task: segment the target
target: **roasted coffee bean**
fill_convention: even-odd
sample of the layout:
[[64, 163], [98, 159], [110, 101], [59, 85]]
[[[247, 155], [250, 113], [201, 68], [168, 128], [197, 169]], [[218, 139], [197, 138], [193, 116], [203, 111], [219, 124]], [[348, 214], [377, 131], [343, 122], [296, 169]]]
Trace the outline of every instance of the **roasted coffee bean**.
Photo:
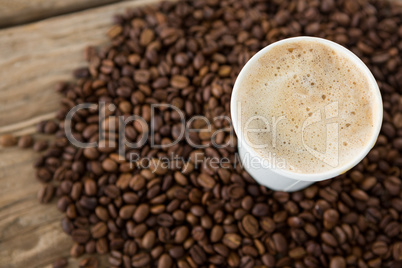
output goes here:
[[230, 234], [225, 234], [222, 240], [223, 244], [224, 244], [228, 247], [232, 249], [234, 249], [238, 248], [241, 244], [241, 236], [237, 235], [239, 234], [232, 233], [228, 233]]
[[207, 259], [207, 257], [204, 251], [200, 246], [196, 245], [195, 245], [190, 249], [189, 253], [195, 264], [196, 263], [198, 265], [202, 265]]
[[362, 201], [366, 201], [370, 198], [369, 197], [363, 190], [357, 189], [355, 189], [351, 191], [351, 196], [358, 200]]
[[339, 218], [339, 212], [334, 209], [329, 209], [325, 211], [323, 215], [323, 219], [324, 227], [327, 229], [331, 229], [335, 226], [337, 225]]
[[255, 204], [252, 209], [252, 214], [259, 217], [266, 216], [269, 214], [269, 208], [267, 204], [259, 203], [257, 204]]
[[96, 241], [96, 251], [97, 253], [103, 255], [101, 254], [106, 254], [109, 250], [108, 244], [106, 238], [101, 238]]
[[149, 249], [148, 250], [152, 248], [156, 240], [156, 236], [155, 232], [151, 230], [151, 231], [146, 232], [144, 236], [143, 235], [142, 244], [142, 248], [147, 249]]
[[58, 129], [58, 124], [56, 122], [52, 121], [47, 121], [44, 126], [43, 128], [43, 132], [47, 134], [51, 134], [55, 133]]
[[184, 242], [189, 234], [189, 231], [187, 227], [185, 226], [180, 226], [176, 231], [174, 239], [175, 243], [180, 244]]
[[108, 231], [108, 228], [104, 222], [99, 222], [91, 228], [91, 234], [93, 238], [97, 239], [102, 237], [106, 235]]
[[251, 215], [247, 215], [243, 217], [242, 221], [242, 225], [245, 231], [252, 236], [256, 235], [259, 231], [259, 224], [256, 218], [255, 218]]
[[212, 228], [211, 232], [210, 237], [211, 242], [214, 243], [219, 242], [222, 238], [224, 234], [224, 230], [221, 226], [217, 225], [216, 225]]
[[18, 141], [18, 146], [21, 148], [28, 148], [32, 146], [33, 144], [33, 140], [32, 136], [28, 135], [23, 135], [25, 136], [21, 136]]
[[74, 241], [81, 244], [85, 243], [89, 240], [90, 236], [90, 232], [88, 230], [82, 229], [74, 229], [71, 234]]
[[271, 233], [275, 230], [276, 226], [275, 222], [270, 218], [268, 217], [263, 217], [260, 221], [260, 225], [262, 229], [266, 232]]
[[401, 224], [399, 222], [393, 221], [392, 221], [385, 227], [384, 231], [388, 237], [393, 237], [399, 235], [401, 231]]
[[79, 267], [82, 268], [95, 268], [99, 267], [99, 262], [97, 258], [93, 257], [83, 258], [79, 263]]
[[289, 256], [294, 259], [299, 259], [303, 258], [306, 254], [306, 252], [304, 248], [300, 247], [296, 247], [296, 248], [289, 250]]
[[177, 259], [181, 258], [184, 254], [185, 253], [183, 247], [181, 246], [172, 246], [174, 247], [170, 248], [169, 253], [172, 258]]
[[372, 248], [373, 253], [377, 255], [382, 255], [386, 253], [387, 253], [388, 249], [387, 244], [385, 242], [381, 241], [377, 241], [373, 243]]
[[346, 262], [344, 258], [340, 256], [336, 256], [332, 258], [331, 259], [329, 265], [330, 268], [346, 268]]
[[40, 203], [49, 203], [52, 199], [54, 195], [54, 186], [50, 184], [45, 184], [47, 185], [43, 185], [39, 191], [37, 196]]
[[285, 238], [282, 234], [278, 233], [276, 233], [272, 235], [272, 239], [274, 243], [276, 250], [280, 253], [285, 253], [287, 251], [288, 247], [287, 242]]
[[149, 214], [149, 206], [146, 204], [140, 204], [135, 210], [134, 215], [133, 213], [133, 218], [136, 222], [140, 223], [144, 221], [147, 217]]
[[167, 254], [162, 254], [164, 255], [161, 255], [158, 261], [158, 266], [156, 267], [161, 268], [171, 268], [173, 264], [173, 261], [171, 257]]
[[4, 147], [9, 147], [14, 146], [16, 145], [18, 141], [16, 137], [10, 134], [5, 134], [0, 136], [0, 145]]
[[288, 225], [291, 227], [296, 227], [294, 228], [301, 227], [304, 225], [304, 221], [299, 217], [293, 216], [294, 217], [289, 217], [287, 220]]
[[330, 246], [335, 247], [338, 245], [338, 244], [335, 238], [332, 234], [327, 232], [323, 232], [322, 234], [321, 232], [321, 238], [323, 241], [325, 243]]
[[48, 147], [48, 142], [45, 140], [37, 140], [33, 145], [33, 147], [34, 151], [39, 152], [46, 150]]
[[58, 259], [53, 262], [53, 268], [62, 268], [67, 267], [68, 263], [68, 260], [65, 258], [60, 258]]
[[136, 206], [132, 205], [126, 205], [120, 208], [119, 215], [122, 219], [127, 220], [131, 218], [132, 218], [133, 215], [135, 210], [136, 210]]
[[215, 180], [210, 176], [206, 174], [202, 173], [203, 174], [200, 174], [197, 180], [201, 187], [203, 187], [210, 190], [211, 189], [215, 186]]
[[70, 250], [70, 255], [75, 258], [76, 258], [80, 256], [84, 253], [85, 249], [83, 246], [77, 243], [74, 243]]
[[84, 187], [86, 195], [87, 195], [91, 196], [96, 195], [97, 191], [97, 186], [95, 181], [91, 179], [89, 179], [84, 182]]

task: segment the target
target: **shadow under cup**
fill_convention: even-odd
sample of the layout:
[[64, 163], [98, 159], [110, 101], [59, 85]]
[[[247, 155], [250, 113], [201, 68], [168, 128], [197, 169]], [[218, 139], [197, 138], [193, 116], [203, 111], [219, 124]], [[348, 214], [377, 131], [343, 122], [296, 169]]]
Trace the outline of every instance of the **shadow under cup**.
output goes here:
[[[238, 148], [239, 156], [245, 169], [260, 184], [277, 191], [286, 191], [290, 192], [303, 189], [315, 182], [332, 178], [344, 173], [359, 163], [368, 153], [374, 145], [381, 129], [383, 113], [383, 109], [381, 95], [376, 80], [366, 65], [354, 54], [343, 46], [328, 40], [320, 38], [302, 36], [282, 40], [269, 45], [261, 50], [252, 57], [242, 69], [237, 78], [232, 92], [231, 101], [231, 114], [233, 126], [238, 138]], [[370, 84], [374, 98], [374, 102], [376, 113], [373, 114], [374, 124], [374, 129], [370, 134], [368, 141], [360, 151], [347, 163], [324, 172], [318, 173], [301, 173], [293, 172], [281, 167], [279, 163], [275, 163], [275, 159], [265, 159], [250, 146], [244, 137], [240, 120], [242, 119], [241, 107], [239, 105], [238, 95], [241, 82], [249, 74], [251, 66], [271, 49], [275, 47], [300, 41], [311, 41], [320, 43], [341, 53], [353, 62], [363, 73]]]

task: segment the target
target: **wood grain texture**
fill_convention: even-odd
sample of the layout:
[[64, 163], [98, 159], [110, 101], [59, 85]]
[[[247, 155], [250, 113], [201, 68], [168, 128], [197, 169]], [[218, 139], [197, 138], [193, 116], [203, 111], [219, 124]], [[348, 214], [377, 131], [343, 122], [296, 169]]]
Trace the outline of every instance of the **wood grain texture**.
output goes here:
[[[71, 74], [72, 70], [85, 64], [83, 57], [84, 48], [88, 45], [99, 45], [109, 42], [105, 34], [111, 25], [113, 14], [120, 13], [129, 8], [157, 1], [145, 1], [129, 1], [49, 19], [36, 23], [0, 30], [0, 128], [5, 128], [16, 123], [24, 122], [54, 113], [58, 109], [60, 97], [53, 89], [55, 83], [60, 80], [72, 80]], [[20, 268], [50, 267], [53, 261], [59, 257], [68, 257], [70, 248], [72, 244], [71, 238], [64, 234], [60, 225], [61, 213], [57, 211], [55, 203], [44, 205], [39, 204], [36, 197], [40, 184], [35, 178], [35, 173], [32, 164], [38, 155], [31, 150], [23, 150], [16, 148], [0, 148], [0, 268]], [[78, 260], [69, 258], [70, 267], [77, 267]]]
[[23, 0], [0, 0], [0, 27], [10, 26], [34, 21], [43, 19], [57, 15], [64, 14], [85, 9], [96, 7], [120, 1], [121, 0], [62, 0], [64, 1], [56, 0], [29, 0], [31, 1]]

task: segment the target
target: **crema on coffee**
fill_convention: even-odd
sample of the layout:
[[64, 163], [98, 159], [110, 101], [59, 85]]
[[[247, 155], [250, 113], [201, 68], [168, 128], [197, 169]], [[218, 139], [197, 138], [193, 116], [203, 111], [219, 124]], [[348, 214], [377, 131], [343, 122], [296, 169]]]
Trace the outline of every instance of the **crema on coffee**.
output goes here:
[[286, 162], [286, 169], [298, 173], [321, 173], [346, 164], [357, 156], [369, 141], [375, 130], [375, 113], [380, 108], [376, 106], [374, 86], [357, 62], [348, 55], [342, 51], [320, 42], [304, 40], [297, 40], [274, 46], [255, 61], [251, 61], [246, 76], [241, 79], [237, 98], [242, 131], [248, 144], [262, 157], [267, 159], [280, 158]]

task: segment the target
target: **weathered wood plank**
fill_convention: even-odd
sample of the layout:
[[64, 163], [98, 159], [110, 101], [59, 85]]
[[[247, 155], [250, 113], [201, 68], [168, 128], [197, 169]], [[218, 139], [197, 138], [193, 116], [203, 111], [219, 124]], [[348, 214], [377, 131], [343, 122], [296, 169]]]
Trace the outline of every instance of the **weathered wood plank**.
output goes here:
[[71, 79], [71, 73], [73, 69], [84, 64], [83, 53], [85, 47], [89, 45], [99, 45], [107, 42], [106, 33], [112, 22], [112, 17], [115, 13], [122, 12], [129, 7], [141, 5], [153, 1], [129, 1], [58, 17], [27, 25], [0, 30], [0, 127], [29, 119], [41, 115], [56, 111], [58, 106], [59, 97], [53, 90], [54, 85], [57, 81]]
[[32, 0], [28, 1], [24, 0], [0, 0], [0, 27], [8, 27], [14, 25], [36, 21], [58, 15], [74, 12], [85, 9], [97, 7], [108, 4], [121, 1], [122, 0], [65, 0], [61, 1], [57, 0]]

